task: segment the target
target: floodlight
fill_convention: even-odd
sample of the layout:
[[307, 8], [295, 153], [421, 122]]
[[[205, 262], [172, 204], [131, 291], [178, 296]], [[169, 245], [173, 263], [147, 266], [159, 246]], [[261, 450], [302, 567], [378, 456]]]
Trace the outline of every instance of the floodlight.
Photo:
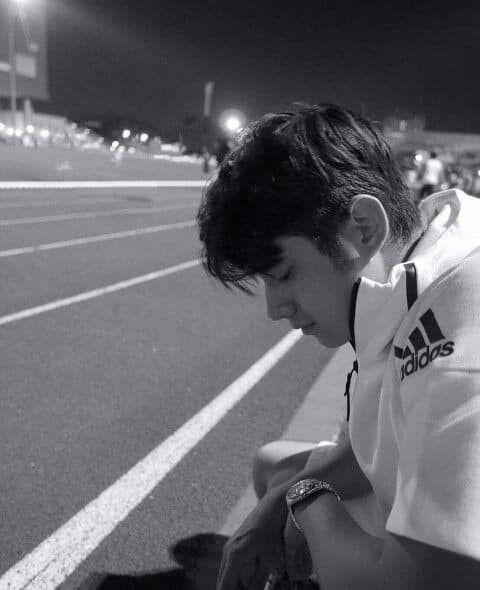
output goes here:
[[246, 117], [244, 113], [237, 109], [228, 109], [222, 113], [219, 121], [220, 125], [229, 135], [233, 136], [237, 134], [244, 126], [246, 121]]
[[226, 129], [234, 133], [234, 132], [238, 131], [241, 126], [241, 123], [238, 117], [232, 116], [225, 121], [225, 125]]

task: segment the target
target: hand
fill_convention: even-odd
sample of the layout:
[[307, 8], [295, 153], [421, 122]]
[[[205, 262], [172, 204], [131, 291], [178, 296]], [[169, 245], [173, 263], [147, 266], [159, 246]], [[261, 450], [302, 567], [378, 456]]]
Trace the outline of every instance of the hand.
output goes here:
[[309, 548], [304, 536], [297, 528], [289, 513], [284, 530], [284, 551], [288, 576], [291, 583], [307, 581], [312, 572], [312, 563]]
[[267, 579], [270, 573], [274, 572], [282, 575], [285, 570], [285, 560], [283, 550], [283, 531], [285, 524], [285, 503], [283, 497], [271, 499], [266, 495], [225, 545], [217, 583], [217, 590], [238, 590], [242, 588], [250, 590], [263, 590]]

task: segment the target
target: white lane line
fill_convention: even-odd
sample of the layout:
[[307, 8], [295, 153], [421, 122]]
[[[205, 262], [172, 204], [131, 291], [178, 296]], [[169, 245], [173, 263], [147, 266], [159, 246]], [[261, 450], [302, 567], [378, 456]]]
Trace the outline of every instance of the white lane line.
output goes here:
[[16, 202], [0, 203], [0, 209], [20, 208], [31, 207], [35, 207], [58, 206], [70, 204], [75, 205], [82, 205], [94, 203], [105, 203], [107, 202], [112, 203], [114, 202], [112, 198], [108, 198], [90, 199], [87, 201], [68, 201], [64, 198], [56, 201], [51, 200], [20, 202]]
[[29, 554], [7, 571], [0, 579], [0, 590], [52, 590], [58, 587], [90, 554], [166, 476], [220, 421], [281, 359], [296, 343], [302, 336], [300, 329], [290, 332], [244, 373], [214, 399], [126, 473], [63, 525]]
[[85, 206], [94, 203], [108, 203], [115, 204], [115, 200], [113, 196], [108, 198], [89, 198], [81, 197], [81, 200], [72, 201], [70, 197], [64, 197], [57, 200], [37, 200], [9, 202], [0, 202], [0, 209], [22, 208], [31, 207], [44, 207], [69, 205], [67, 206], [76, 205]]
[[180, 229], [196, 226], [196, 222], [192, 220], [191, 221], [181, 222], [164, 225], [154, 226], [139, 229], [100, 235], [42, 244], [38, 245], [5, 250], [0, 250], [0, 258], [14, 256], [43, 251], [94, 243], [108, 240], [139, 236], [164, 231]]
[[170, 267], [149, 273], [110, 285], [72, 296], [10, 314], [0, 317], [0, 326], [68, 306], [118, 291], [147, 282], [184, 270], [194, 267], [200, 264], [200, 259], [189, 261]]
[[182, 205], [167, 206], [150, 208], [146, 207], [140, 208], [131, 208], [103, 211], [94, 211], [65, 214], [37, 217], [33, 217], [6, 219], [0, 219], [0, 226], [8, 226], [24, 224], [44, 223], [48, 222], [69, 220], [93, 218], [120, 215], [132, 215], [183, 209], [197, 207], [199, 204], [184, 204]]
[[0, 190], [58, 189], [97, 188], [195, 188], [203, 188], [208, 184], [208, 180], [152, 180], [136, 181], [125, 180], [121, 181], [4, 181], [0, 182]]

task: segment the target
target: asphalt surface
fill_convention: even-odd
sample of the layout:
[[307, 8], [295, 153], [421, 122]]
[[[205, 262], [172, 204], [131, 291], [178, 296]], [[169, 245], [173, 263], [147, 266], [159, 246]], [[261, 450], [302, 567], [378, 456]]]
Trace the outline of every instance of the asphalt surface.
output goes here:
[[131, 179], [144, 180], [171, 179], [182, 180], [207, 178], [209, 176], [202, 173], [200, 164], [196, 165], [192, 164], [188, 165], [174, 161], [157, 160], [147, 159], [139, 153], [135, 155], [126, 154], [122, 156], [105, 150], [72, 150], [66, 147], [56, 146], [35, 150], [0, 143], [0, 181], [69, 180], [110, 180], [115, 179], [126, 180]]
[[[266, 318], [263, 299], [227, 292], [208, 279], [199, 265], [154, 280], [1, 325], [0, 499], [0, 587], [3, 575], [223, 391], [290, 331], [288, 324], [273, 324]], [[219, 531], [250, 480], [251, 461], [256, 449], [265, 442], [280, 437], [329, 356], [304, 336], [230, 412], [183, 458], [139, 505], [101, 542], [62, 584], [62, 589], [76, 588], [94, 572], [136, 573], [164, 571], [174, 567], [166, 549], [178, 539], [198, 532]], [[200, 253], [196, 227], [188, 227], [1, 257], [0, 320], [9, 315], [193, 260]], [[0, 192], [0, 222], [11, 220], [0, 227], [0, 251], [194, 220], [201, 192], [193, 189], [97, 190]], [[98, 212], [98, 217], [34, 222], [30, 219], [75, 213]], [[190, 167], [176, 178], [203, 178]], [[134, 208], [133, 214], [104, 214]], [[160, 177], [175, 179], [170, 169]]]

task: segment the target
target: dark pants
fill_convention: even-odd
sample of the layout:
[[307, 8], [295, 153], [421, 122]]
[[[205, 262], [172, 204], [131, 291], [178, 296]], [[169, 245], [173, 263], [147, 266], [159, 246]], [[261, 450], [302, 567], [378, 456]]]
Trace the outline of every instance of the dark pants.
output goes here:
[[428, 184], [426, 184], [422, 186], [422, 187], [419, 198], [421, 200], [434, 193], [437, 189], [436, 185]]

